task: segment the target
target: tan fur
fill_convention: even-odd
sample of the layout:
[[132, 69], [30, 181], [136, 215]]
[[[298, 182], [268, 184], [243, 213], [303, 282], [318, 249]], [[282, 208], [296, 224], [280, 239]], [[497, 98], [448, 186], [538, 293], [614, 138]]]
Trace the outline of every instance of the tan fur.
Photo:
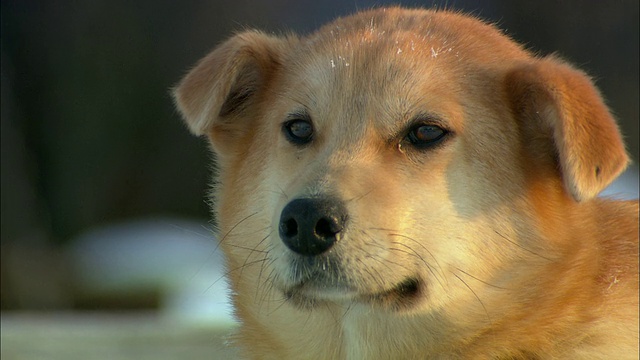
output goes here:
[[[221, 244], [225, 253], [235, 309], [241, 327], [235, 339], [250, 359], [632, 359], [638, 357], [638, 203], [595, 198], [624, 169], [629, 162], [616, 124], [588, 76], [556, 57], [534, 57], [494, 28], [470, 17], [450, 12], [383, 8], [336, 20], [306, 37], [276, 37], [253, 31], [238, 34], [214, 50], [185, 77], [175, 90], [177, 104], [192, 132], [209, 136], [219, 170], [213, 197]], [[293, 254], [281, 241], [277, 230], [281, 211], [291, 199], [329, 194], [344, 201], [349, 213], [348, 231], [324, 257], [328, 272], [336, 270], [335, 284], [320, 289], [294, 282]], [[415, 119], [426, 118], [449, 130], [451, 136], [438, 147], [420, 151], [405, 140], [407, 126]], [[313, 142], [298, 148], [285, 139], [281, 124], [299, 112], [306, 112], [314, 125]], [[410, 277], [420, 280], [415, 298], [383, 296]], [[297, 288], [303, 305], [284, 295]]]

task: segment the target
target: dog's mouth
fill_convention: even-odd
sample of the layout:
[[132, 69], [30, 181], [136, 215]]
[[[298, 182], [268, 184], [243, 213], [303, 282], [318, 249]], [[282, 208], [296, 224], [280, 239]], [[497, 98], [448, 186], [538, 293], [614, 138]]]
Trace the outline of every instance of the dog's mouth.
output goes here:
[[387, 307], [392, 306], [390, 307], [401, 305], [407, 306], [416, 301], [420, 294], [421, 290], [421, 283], [417, 278], [412, 277], [406, 279], [390, 289], [380, 292], [368, 295], [364, 295], [362, 298], [365, 302], [369, 302], [378, 304]]
[[355, 302], [397, 311], [408, 309], [415, 305], [419, 300], [424, 290], [424, 285], [420, 279], [416, 277], [409, 277], [389, 289], [371, 293], [362, 292], [349, 288], [324, 287], [320, 288], [306, 283], [302, 283], [290, 288], [284, 292], [287, 300], [297, 306], [304, 309], [310, 309], [320, 304], [328, 302]]

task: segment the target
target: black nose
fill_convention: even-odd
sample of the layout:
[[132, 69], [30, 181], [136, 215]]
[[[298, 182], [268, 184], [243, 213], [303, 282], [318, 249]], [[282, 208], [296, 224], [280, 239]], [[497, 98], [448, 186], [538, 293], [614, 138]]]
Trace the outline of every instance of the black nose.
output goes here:
[[334, 199], [318, 198], [304, 198], [291, 201], [283, 210], [281, 214], [279, 230], [280, 236], [287, 247], [298, 254], [309, 256], [319, 255], [330, 249], [337, 240], [339, 233], [343, 231], [347, 218], [347, 212], [341, 202]]

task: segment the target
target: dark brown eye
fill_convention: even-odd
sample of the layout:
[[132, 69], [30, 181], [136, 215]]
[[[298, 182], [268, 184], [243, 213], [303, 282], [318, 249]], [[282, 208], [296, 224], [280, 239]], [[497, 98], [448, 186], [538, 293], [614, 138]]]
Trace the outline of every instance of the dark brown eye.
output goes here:
[[307, 120], [297, 119], [296, 119], [285, 122], [283, 125], [283, 131], [288, 140], [292, 143], [298, 145], [304, 145], [308, 143], [312, 140], [313, 134], [313, 125]]
[[435, 145], [436, 145], [444, 139], [448, 133], [447, 131], [439, 127], [434, 125], [418, 124], [410, 129], [405, 139], [415, 147], [419, 149], [426, 149]]

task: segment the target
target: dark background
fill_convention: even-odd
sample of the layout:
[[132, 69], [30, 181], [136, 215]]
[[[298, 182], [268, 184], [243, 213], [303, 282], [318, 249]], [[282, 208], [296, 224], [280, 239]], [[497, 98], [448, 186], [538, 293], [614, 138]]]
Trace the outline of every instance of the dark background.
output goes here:
[[1, 96], [2, 192], [1, 197], [2, 309], [55, 308], [75, 305], [55, 299], [74, 297], [59, 250], [72, 245], [73, 239], [87, 229], [134, 219], [163, 216], [206, 220], [209, 211], [204, 199], [207, 187], [209, 156], [205, 141], [190, 136], [173, 106], [168, 90], [197, 60], [235, 31], [253, 27], [276, 33], [288, 31], [309, 32], [333, 18], [376, 5], [436, 6], [460, 9], [499, 24], [510, 36], [542, 55], [556, 52], [593, 76], [619, 121], [634, 161], [638, 160], [639, 89], [638, 64], [638, 0], [598, 1], [413, 1], [317, 0], [229, 1], [109, 0], [55, 1], [1, 0]]

